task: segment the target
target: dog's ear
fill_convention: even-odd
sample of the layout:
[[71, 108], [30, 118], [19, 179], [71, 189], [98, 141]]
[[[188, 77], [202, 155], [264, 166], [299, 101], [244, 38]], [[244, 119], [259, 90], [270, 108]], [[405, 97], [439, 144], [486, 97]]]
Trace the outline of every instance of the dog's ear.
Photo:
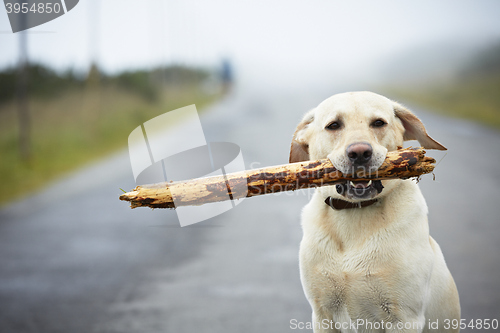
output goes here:
[[310, 125], [314, 119], [314, 109], [306, 114], [298, 125], [293, 136], [290, 151], [289, 162], [292, 163], [304, 161], [309, 161], [309, 155], [308, 130]]
[[428, 135], [424, 126], [420, 119], [409, 110], [403, 106], [395, 102], [394, 103], [394, 110], [395, 114], [401, 121], [403, 125], [405, 130], [403, 139], [406, 141], [409, 140], [417, 140], [423, 148], [431, 149], [444, 150], [448, 150], [442, 145], [436, 141]]

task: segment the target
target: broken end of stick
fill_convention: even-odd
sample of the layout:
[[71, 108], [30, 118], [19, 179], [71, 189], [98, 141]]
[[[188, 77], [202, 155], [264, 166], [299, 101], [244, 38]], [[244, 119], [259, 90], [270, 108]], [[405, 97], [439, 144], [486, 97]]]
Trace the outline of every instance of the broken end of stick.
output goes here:
[[126, 193], [120, 195], [119, 199], [125, 201], [131, 201], [135, 198], [136, 198], [139, 192], [134, 189], [130, 192], [126, 192]]
[[423, 155], [427, 152], [422, 148], [422, 164], [421, 168], [422, 174], [427, 174], [431, 173], [435, 169], [436, 165], [435, 166], [436, 161], [434, 158], [427, 156]]
[[426, 151], [421, 147], [417, 147], [415, 148], [411, 147], [407, 148], [418, 153], [418, 157], [416, 162], [412, 162], [409, 167], [414, 168], [415, 175], [412, 175], [408, 177], [399, 177], [402, 179], [415, 179], [420, 180], [420, 176], [427, 174], [432, 173], [435, 168], [436, 161], [433, 157], [425, 156]]
[[139, 207], [141, 206], [134, 201], [136, 199], [139, 193], [139, 192], [134, 189], [134, 190], [125, 193], [120, 195], [119, 198], [119, 199], [123, 201], [127, 201], [131, 203], [130, 207], [133, 209], [134, 208]]
[[424, 166], [423, 169], [423, 174], [428, 174], [434, 171], [435, 167], [434, 162], [435, 164], [435, 160], [433, 158], [432, 160], [434, 161], [429, 162], [430, 164]]
[[170, 208], [175, 209], [175, 206], [172, 200], [171, 194], [168, 190], [168, 185], [167, 187], [163, 184], [155, 184], [138, 186], [131, 191], [126, 193], [121, 194], [119, 197], [120, 200], [130, 202], [130, 208], [144, 207], [157, 208]]

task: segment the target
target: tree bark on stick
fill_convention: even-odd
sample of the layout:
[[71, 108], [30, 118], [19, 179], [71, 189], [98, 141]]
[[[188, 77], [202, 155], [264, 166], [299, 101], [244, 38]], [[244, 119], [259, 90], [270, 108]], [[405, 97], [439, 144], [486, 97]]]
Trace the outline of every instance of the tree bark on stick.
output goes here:
[[227, 200], [233, 200], [265, 194], [331, 185], [344, 180], [365, 180], [406, 179], [433, 172], [435, 159], [425, 156], [424, 148], [406, 148], [388, 153], [385, 160], [379, 169], [372, 172], [362, 171], [346, 175], [336, 169], [328, 159], [295, 163], [233, 173], [222, 176], [200, 178], [189, 180], [137, 186], [133, 191], [122, 194], [119, 199], [131, 202], [131, 208], [141, 207], [162, 208], [174, 208], [180, 206], [194, 206]]

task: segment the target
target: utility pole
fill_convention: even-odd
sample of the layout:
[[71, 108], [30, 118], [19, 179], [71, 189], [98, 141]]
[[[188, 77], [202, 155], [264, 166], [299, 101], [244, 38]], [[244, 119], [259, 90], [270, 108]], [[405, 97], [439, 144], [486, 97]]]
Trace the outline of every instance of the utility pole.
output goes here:
[[27, 15], [20, 15], [20, 23], [22, 28], [19, 34], [19, 57], [18, 70], [17, 93], [18, 114], [19, 130], [19, 147], [20, 157], [23, 162], [28, 163], [32, 160], [31, 138], [31, 119], [29, 110], [28, 91], [28, 83], [29, 77], [28, 68], [27, 41], [28, 35], [25, 30], [27, 26]]
[[94, 132], [95, 131], [94, 135], [97, 135], [98, 124], [102, 115], [101, 112], [103, 96], [103, 92], [101, 88], [101, 73], [98, 63], [99, 59], [99, 50], [100, 8], [100, 4], [99, 0], [87, 0], [88, 30], [88, 50], [90, 58], [90, 66], [86, 80], [84, 96], [83, 112], [89, 114], [89, 120], [92, 124], [91, 126]]
[[95, 0], [88, 3], [89, 35], [88, 43], [90, 52], [91, 64], [88, 74], [88, 85], [95, 89], [99, 89], [101, 76], [98, 64], [99, 50], [99, 45], [100, 41], [99, 37], [100, 21], [100, 2]]

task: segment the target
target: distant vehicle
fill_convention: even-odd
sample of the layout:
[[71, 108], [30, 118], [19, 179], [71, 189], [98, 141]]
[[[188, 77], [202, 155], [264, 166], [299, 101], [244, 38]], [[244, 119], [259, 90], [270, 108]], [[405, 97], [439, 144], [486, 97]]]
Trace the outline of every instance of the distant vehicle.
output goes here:
[[223, 59], [222, 62], [222, 66], [220, 75], [224, 91], [228, 91], [231, 87], [233, 83], [234, 78], [233, 77], [233, 71], [231, 62], [227, 59]]

